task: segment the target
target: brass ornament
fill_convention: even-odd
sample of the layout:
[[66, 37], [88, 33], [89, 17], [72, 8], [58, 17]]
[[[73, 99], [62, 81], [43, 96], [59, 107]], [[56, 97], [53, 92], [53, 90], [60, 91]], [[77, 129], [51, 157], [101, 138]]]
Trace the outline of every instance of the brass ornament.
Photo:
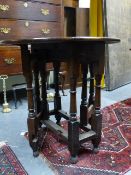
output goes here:
[[54, 99], [55, 94], [52, 92], [51, 92], [47, 94], [47, 101], [51, 102], [55, 100]]
[[6, 75], [0, 75], [0, 79], [2, 79], [3, 83], [3, 88], [4, 100], [2, 112], [4, 113], [8, 113], [12, 111], [11, 110], [8, 103], [7, 104], [6, 90], [6, 81], [5, 80], [9, 77]]

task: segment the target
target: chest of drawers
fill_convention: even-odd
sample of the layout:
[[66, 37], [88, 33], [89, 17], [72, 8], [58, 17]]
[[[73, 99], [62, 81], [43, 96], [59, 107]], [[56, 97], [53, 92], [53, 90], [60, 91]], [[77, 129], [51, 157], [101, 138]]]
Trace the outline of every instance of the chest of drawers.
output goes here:
[[23, 38], [42, 37], [46, 37], [51, 36], [49, 37], [56, 36], [61, 36], [62, 34], [62, 14], [61, 2], [62, 1], [58, 0], [56, 4], [56, 0], [52, 0], [47, 2], [47, 0], [28, 1], [10, 0], [2, 0], [0, 6], [0, 39], [12, 39]]
[[0, 74], [14, 75], [18, 74], [22, 74], [21, 56], [20, 48], [18, 47], [9, 47], [11, 46], [7, 47], [1, 46], [0, 49]]
[[[64, 32], [63, 21], [63, 15], [62, 0], [25, 0], [1, 0], [0, 3], [0, 38], [1, 40], [6, 39], [29, 38], [41, 37], [45, 37], [62, 36]], [[0, 46], [0, 74], [5, 74], [10, 75], [19, 74], [22, 72], [21, 65], [21, 60], [20, 49], [17, 47], [6, 47], [2, 46], [1, 48]]]
[[[74, 8], [78, 6], [78, 0], [0, 0], [0, 40], [7, 39], [27, 38], [42, 37], [47, 37], [68, 36], [74, 36], [76, 31], [75, 24], [75, 12]], [[21, 56], [20, 47], [7, 47], [2, 46], [0, 49], [0, 74], [17, 75], [22, 73]], [[63, 63], [61, 66], [61, 71], [69, 67]], [[47, 70], [53, 70], [52, 64], [47, 64]], [[68, 88], [69, 84], [68, 74], [66, 76], [66, 85]]]

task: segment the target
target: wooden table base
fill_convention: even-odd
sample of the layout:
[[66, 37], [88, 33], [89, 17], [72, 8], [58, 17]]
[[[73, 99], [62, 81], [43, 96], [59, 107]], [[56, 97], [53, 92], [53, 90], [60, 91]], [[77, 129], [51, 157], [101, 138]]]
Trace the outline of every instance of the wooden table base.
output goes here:
[[[71, 157], [71, 162], [76, 164], [78, 152], [81, 144], [91, 140], [94, 148], [94, 152], [98, 152], [98, 147], [101, 140], [102, 116], [100, 110], [101, 93], [100, 89], [101, 79], [104, 72], [105, 49], [105, 45], [115, 43], [121, 41], [118, 39], [109, 38], [81, 37], [68, 37], [66, 38], [41, 38], [20, 40], [6, 41], [2, 43], [9, 44], [18, 45], [21, 47], [22, 63], [23, 72], [26, 79], [27, 86], [28, 104], [28, 125], [29, 143], [32, 148], [34, 156], [38, 156], [41, 148], [39, 144], [40, 140], [38, 133], [41, 129], [43, 124], [58, 136], [62, 138], [68, 145]], [[69, 116], [66, 111], [63, 111], [61, 103], [61, 97], [59, 93], [59, 74], [60, 66], [61, 62], [67, 62], [70, 66], [69, 74], [70, 76], [70, 101], [66, 101], [68, 106], [70, 102], [70, 109]], [[54, 109], [50, 111], [49, 109], [49, 105], [47, 101], [47, 87], [46, 64], [47, 62], [52, 62], [54, 67], [55, 92], [54, 101]], [[79, 66], [81, 66], [82, 72], [82, 90], [81, 94], [80, 115], [79, 120], [77, 117], [77, 107], [76, 88]], [[68, 131], [61, 127], [61, 118], [67, 119], [68, 123]], [[90, 73], [90, 86], [89, 93], [87, 93], [87, 76], [88, 70]], [[51, 114], [55, 116], [56, 122], [51, 121], [50, 118]], [[28, 44], [32, 45], [31, 46], [31, 53], [28, 49]], [[42, 80], [40, 85], [39, 77]], [[34, 83], [34, 91], [32, 85]], [[95, 80], [95, 88], [94, 85], [94, 78]]]

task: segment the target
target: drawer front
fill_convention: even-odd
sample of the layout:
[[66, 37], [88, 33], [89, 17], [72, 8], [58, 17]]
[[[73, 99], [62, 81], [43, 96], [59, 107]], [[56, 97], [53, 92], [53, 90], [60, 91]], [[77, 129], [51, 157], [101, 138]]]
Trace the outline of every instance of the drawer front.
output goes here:
[[61, 27], [61, 23], [53, 22], [45, 22], [31, 21], [19, 20], [15, 21], [5, 20], [0, 20], [0, 38], [3, 39], [22, 39], [36, 37], [57, 37], [62, 35]]
[[0, 18], [3, 19], [1, 18], [8, 19], [6, 18], [13, 19], [23, 19], [32, 20], [53, 21], [60, 21], [61, 13], [61, 6], [55, 5], [53, 4], [34, 2], [21, 1], [7, 0], [2, 0], [2, 3], [0, 0]]
[[13, 47], [8, 48], [7, 46], [7, 49], [4, 49], [0, 48], [0, 75], [3, 74], [10, 75], [21, 74], [22, 72], [21, 58], [21, 54], [20, 49], [16, 49]]

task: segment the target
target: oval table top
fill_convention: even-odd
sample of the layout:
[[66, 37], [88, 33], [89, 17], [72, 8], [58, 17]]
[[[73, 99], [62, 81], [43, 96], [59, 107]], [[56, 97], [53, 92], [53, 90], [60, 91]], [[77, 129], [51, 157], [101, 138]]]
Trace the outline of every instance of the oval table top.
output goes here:
[[111, 44], [120, 42], [120, 39], [118, 38], [102, 37], [95, 37], [81, 36], [78, 36], [74, 37], [53, 37], [37, 38], [24, 39], [12, 40], [2, 40], [1, 39], [0, 44], [15, 45], [33, 44], [40, 44], [49, 43], [47, 44], [52, 43], [68, 43], [72, 42], [70, 43], [82, 42], [89, 43], [93, 42], [95, 43], [99, 42], [97, 43]]

